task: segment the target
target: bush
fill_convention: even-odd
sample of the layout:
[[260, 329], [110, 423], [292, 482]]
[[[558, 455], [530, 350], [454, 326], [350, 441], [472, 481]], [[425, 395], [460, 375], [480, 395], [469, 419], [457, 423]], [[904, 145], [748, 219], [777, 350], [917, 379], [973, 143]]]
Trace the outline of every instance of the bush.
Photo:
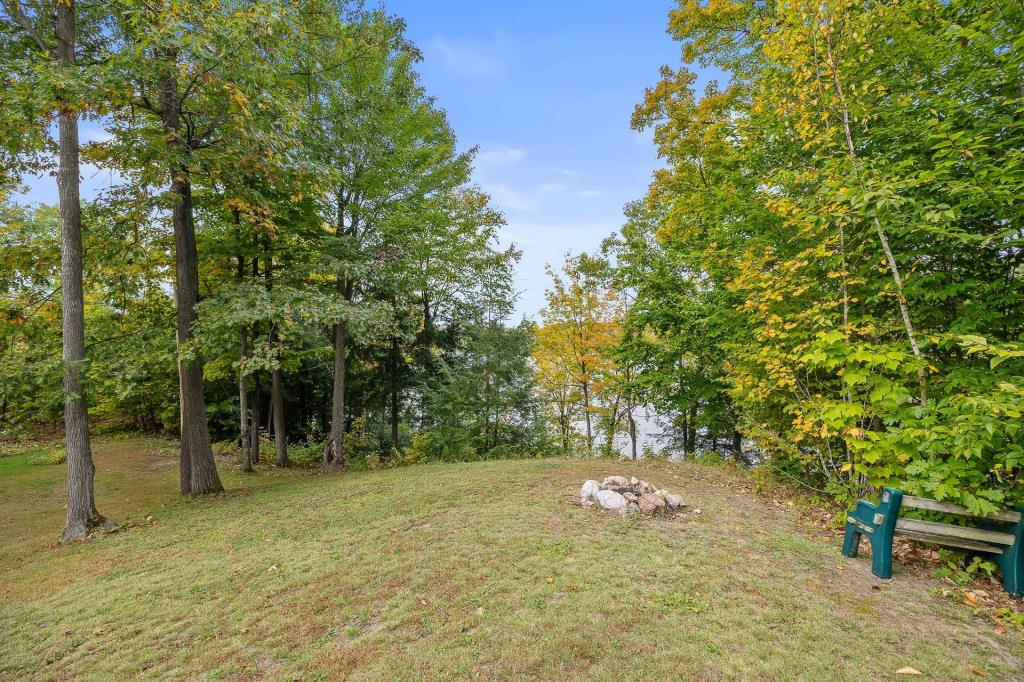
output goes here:
[[304, 469], [314, 469], [318, 468], [322, 465], [325, 443], [321, 442], [309, 442], [300, 446], [294, 446], [289, 449], [289, 460], [292, 467]]
[[52, 466], [61, 465], [66, 462], [66, 449], [64, 445], [54, 445], [40, 447], [28, 458], [27, 463], [34, 466]]
[[224, 459], [231, 459], [238, 460], [240, 456], [240, 452], [239, 443], [235, 441], [220, 441], [212, 443], [212, 450], [215, 458]]

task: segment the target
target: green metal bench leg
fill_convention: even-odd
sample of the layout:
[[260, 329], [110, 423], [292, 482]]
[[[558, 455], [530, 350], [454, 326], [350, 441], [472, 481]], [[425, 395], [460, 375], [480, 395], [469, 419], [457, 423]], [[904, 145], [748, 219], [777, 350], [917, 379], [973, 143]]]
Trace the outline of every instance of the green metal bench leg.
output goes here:
[[903, 492], [892, 488], [884, 488], [880, 503], [876, 505], [860, 501], [847, 517], [846, 534], [844, 541], [843, 554], [849, 557], [856, 557], [860, 536], [867, 535], [872, 547], [872, 572], [880, 578], [887, 579], [892, 577], [892, 546], [896, 523], [898, 518], [903, 496]]
[[[1014, 544], [1004, 550], [1003, 554], [995, 557], [1003, 575], [1004, 587], [1006, 592], [1016, 597], [1024, 597], [1024, 520], [1021, 520], [1013, 531], [1015, 538]], [[1017, 509], [1024, 514], [1024, 506]]]
[[892, 554], [893, 534], [892, 530], [886, 533], [884, 528], [880, 528], [871, 538], [872, 552], [872, 573], [879, 578], [888, 579], [892, 578]]
[[848, 522], [846, 526], [844, 542], [842, 552], [844, 556], [851, 558], [857, 558], [859, 546], [862, 534], [854, 524]]

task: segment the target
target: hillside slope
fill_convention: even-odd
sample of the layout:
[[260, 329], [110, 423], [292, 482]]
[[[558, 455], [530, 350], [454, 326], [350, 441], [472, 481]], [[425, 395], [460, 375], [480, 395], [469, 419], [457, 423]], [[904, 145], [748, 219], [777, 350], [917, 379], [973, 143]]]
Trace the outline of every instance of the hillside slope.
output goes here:
[[[429, 466], [330, 476], [264, 470], [251, 478], [225, 471], [231, 493], [211, 499], [183, 500], [175, 496], [176, 472], [173, 456], [156, 442], [104, 442], [97, 446], [100, 509], [130, 524], [125, 531], [67, 548], [52, 543], [60, 527], [62, 467], [23, 467], [12, 458], [0, 458], [0, 502], [5, 520], [0, 556], [0, 679], [505, 679], [838, 680], [893, 679], [896, 670], [910, 665], [936, 681], [978, 679], [975, 667], [993, 679], [1020, 679], [1024, 647], [1018, 634], [997, 634], [991, 625], [930, 592], [938, 583], [900, 572], [891, 583], [871, 578], [868, 559], [843, 560], [834, 540], [805, 535], [789, 514], [740, 491], [742, 479], [726, 470], [683, 464], [548, 460]], [[582, 480], [613, 473], [637, 474], [681, 495], [703, 513], [670, 518], [622, 518], [571, 504]]]

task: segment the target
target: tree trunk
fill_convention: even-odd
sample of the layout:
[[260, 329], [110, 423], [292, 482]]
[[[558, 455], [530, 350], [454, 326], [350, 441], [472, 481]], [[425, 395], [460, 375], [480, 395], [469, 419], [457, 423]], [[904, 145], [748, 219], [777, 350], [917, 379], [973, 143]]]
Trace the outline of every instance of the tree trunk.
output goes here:
[[[253, 373], [254, 381], [254, 389], [250, 438], [250, 463], [254, 465], [260, 463], [260, 430], [261, 408], [261, 384], [259, 371]], [[258, 281], [259, 273], [259, 257], [252, 257], [252, 273], [253, 281]], [[259, 325], [255, 321], [252, 326], [251, 336], [254, 340], [259, 338]]]
[[[593, 443], [592, 424], [590, 406], [589, 383], [585, 380], [582, 384], [582, 391], [584, 402], [584, 410], [586, 433], [588, 456], [592, 455], [593, 449]], [[584, 366], [584, 374], [587, 372]]]
[[[252, 414], [250, 438], [250, 460], [253, 465], [260, 463], [260, 429], [262, 388], [259, 372], [254, 372], [254, 384]], [[254, 339], [257, 335], [256, 330], [254, 324], [253, 335]]]
[[568, 454], [570, 447], [570, 430], [572, 427], [570, 414], [569, 416], [568, 400], [564, 398], [564, 392], [557, 402], [559, 413], [559, 424], [561, 433], [562, 449], [562, 453]]
[[329, 468], [338, 469], [344, 467], [345, 406], [346, 352], [346, 330], [343, 322], [339, 322], [334, 326], [335, 339], [331, 418], [331, 428], [325, 448], [324, 455], [324, 465]]
[[[896, 289], [898, 307], [913, 355], [919, 360], [923, 360], [923, 354], [919, 344], [905, 294], [903, 279], [886, 233], [877, 215], [872, 215], [872, 222], [881, 245]], [[852, 135], [848, 105], [833, 53], [831, 34], [826, 32], [826, 48], [835, 89], [841, 106], [841, 121], [849, 157], [856, 166], [859, 162]], [[928, 406], [928, 377], [924, 367], [920, 367], [917, 371], [921, 389], [920, 398], [922, 406]]]
[[275, 465], [279, 467], [289, 467], [290, 463], [287, 451], [283, 396], [282, 373], [280, 368], [275, 368], [272, 373], [272, 384], [271, 388], [276, 456]]
[[692, 454], [697, 454], [697, 420], [698, 406], [695, 405], [690, 407], [689, 423], [688, 428], [690, 445]]
[[172, 212], [176, 267], [175, 294], [177, 313], [177, 332], [181, 444], [180, 459], [180, 482], [182, 494], [193, 495], [219, 492], [223, 490], [211, 448], [206, 416], [202, 364], [197, 357], [188, 358], [187, 354], [194, 351], [191, 342], [198, 298], [198, 258], [195, 235], [189, 166], [187, 162], [188, 149], [181, 137], [180, 105], [176, 72], [162, 84], [161, 101], [164, 128], [175, 150], [171, 163], [171, 193], [174, 200]]
[[739, 462], [745, 462], [744, 457], [742, 443], [742, 435], [740, 431], [734, 428], [732, 435], [732, 453], [735, 459]]
[[[250, 452], [248, 403], [248, 393], [246, 377], [244, 370], [244, 366], [240, 366], [238, 379], [240, 406], [240, 433], [241, 467], [242, 472], [252, 472], [253, 470]], [[243, 365], [248, 355], [246, 327], [242, 326], [240, 333], [240, 351], [241, 365]]]
[[[271, 372], [271, 414], [273, 425], [275, 448], [275, 465], [279, 467], [286, 467], [290, 466], [287, 450], [283, 392], [283, 378], [280, 366], [280, 339], [273, 321], [271, 320], [269, 342], [278, 354], [277, 361]], [[268, 244], [268, 251], [265, 268], [265, 278], [267, 291], [273, 291], [273, 263]]]
[[629, 427], [629, 434], [631, 441], [631, 455], [633, 460], [637, 460], [638, 458], [637, 430], [636, 423], [633, 413], [633, 407], [628, 408], [627, 416]]
[[690, 440], [689, 417], [688, 412], [684, 412], [683, 415], [682, 434], [683, 438], [683, 452], [685, 458], [690, 455], [692, 451], [692, 445]]
[[[253, 472], [250, 454], [249, 429], [248, 398], [247, 378], [245, 372], [245, 363], [248, 357], [248, 342], [246, 326], [240, 327], [240, 357], [238, 381], [240, 410], [239, 408], [241, 468], [243, 472]], [[245, 262], [241, 254], [238, 258], [238, 277], [240, 283], [245, 280]], [[236, 227], [239, 223], [239, 214], [236, 209], [235, 214]]]
[[391, 444], [392, 450], [398, 451], [400, 443], [400, 404], [398, 382], [399, 346], [397, 337], [393, 336], [391, 342], [390, 365], [390, 412]]
[[[63, 376], [67, 479], [67, 512], [61, 543], [85, 539], [91, 529], [103, 525], [113, 525], [98, 513], [95, 506], [94, 485], [95, 469], [91, 452], [87, 404], [82, 378], [85, 358], [83, 271], [81, 229], [79, 143], [77, 113], [61, 104], [59, 115], [59, 153], [58, 186], [61, 222], [61, 254], [63, 338]], [[73, 0], [57, 3], [56, 35], [58, 44], [58, 58], [62, 68], [71, 67], [75, 60], [75, 9]]]
[[[344, 440], [346, 428], [345, 401], [345, 389], [347, 353], [347, 338], [344, 320], [340, 320], [334, 324], [334, 357], [330, 432], [325, 444], [323, 460], [324, 466], [330, 469], [340, 469], [344, 467]], [[345, 217], [347, 202], [343, 188], [336, 192], [337, 207], [336, 226], [336, 234], [340, 240], [346, 234]], [[352, 282], [348, 277], [339, 276], [337, 280], [337, 292], [347, 301], [351, 300], [353, 289]], [[353, 218], [352, 232], [356, 231], [357, 227]]]
[[615, 449], [615, 444], [614, 440], [617, 434], [617, 428], [620, 420], [619, 411], [620, 398], [616, 397], [611, 407], [609, 421], [609, 427], [607, 435], [606, 448], [608, 454], [617, 456]]

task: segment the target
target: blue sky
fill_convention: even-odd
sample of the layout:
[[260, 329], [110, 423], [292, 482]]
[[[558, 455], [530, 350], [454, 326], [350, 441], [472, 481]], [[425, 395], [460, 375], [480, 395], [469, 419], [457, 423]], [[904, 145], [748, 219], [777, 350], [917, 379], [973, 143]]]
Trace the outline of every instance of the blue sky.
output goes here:
[[[620, 0], [519, 0], [385, 0], [388, 11], [407, 19], [409, 36], [425, 53], [420, 69], [425, 86], [446, 111], [463, 147], [480, 146], [475, 179], [507, 216], [505, 242], [514, 242], [524, 251], [516, 282], [521, 294], [517, 316], [534, 317], [544, 304], [545, 264], [560, 265], [565, 252], [591, 251], [621, 225], [623, 205], [644, 195], [651, 173], [660, 164], [649, 137], [630, 130], [629, 119], [645, 88], [656, 82], [661, 64], [679, 65], [681, 48], [666, 33], [668, 11], [676, 4], [673, 0], [641, 0], [624, 5]], [[29, 180], [29, 192], [22, 200], [56, 203], [56, 188], [52, 177]], [[117, 180], [108, 173], [84, 167], [83, 197], [88, 198]], [[104, 133], [93, 123], [82, 127], [82, 142], [100, 138]]]
[[524, 251], [518, 274], [519, 315], [535, 316], [544, 303], [545, 263], [560, 264], [566, 251], [591, 251], [621, 225], [623, 205], [643, 196], [658, 159], [649, 138], [630, 130], [629, 119], [645, 88], [656, 82], [661, 64], [679, 65], [681, 48], [666, 34], [667, 16], [674, 0], [642, 0], [625, 4], [618, 0], [523, 0], [514, 3], [495, 0], [387, 0], [387, 9], [407, 19], [409, 36], [425, 53], [420, 68], [425, 86], [445, 108], [462, 145], [480, 147], [475, 179], [507, 215], [506, 237]]

